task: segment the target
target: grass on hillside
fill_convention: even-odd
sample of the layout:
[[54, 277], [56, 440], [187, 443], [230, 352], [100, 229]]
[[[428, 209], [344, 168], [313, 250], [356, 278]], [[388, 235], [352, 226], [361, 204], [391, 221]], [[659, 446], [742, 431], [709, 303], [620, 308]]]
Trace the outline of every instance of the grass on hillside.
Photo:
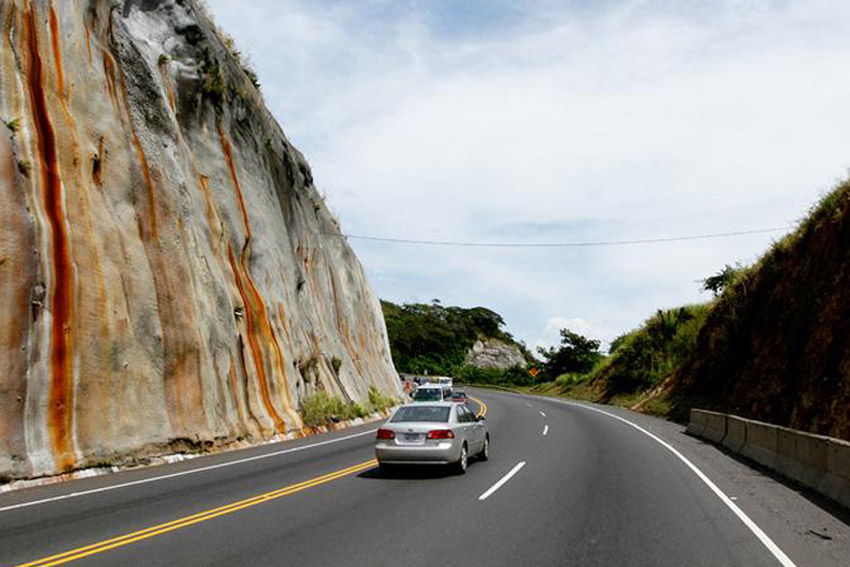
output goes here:
[[630, 408], [641, 402], [643, 411], [657, 415], [667, 415], [670, 409], [669, 401], [662, 399], [646, 399], [647, 394], [660, 384], [691, 355], [699, 333], [710, 310], [710, 303], [659, 311], [639, 328], [614, 341], [611, 354], [599, 362], [591, 372], [584, 374], [565, 374], [550, 382], [519, 388], [527, 393], [563, 397], [579, 400], [605, 403]]

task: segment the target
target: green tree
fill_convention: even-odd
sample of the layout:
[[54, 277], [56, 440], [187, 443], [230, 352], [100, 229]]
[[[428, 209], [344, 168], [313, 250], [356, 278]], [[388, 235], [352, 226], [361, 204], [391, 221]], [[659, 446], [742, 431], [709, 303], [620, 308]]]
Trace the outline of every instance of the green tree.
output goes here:
[[714, 275], [704, 279], [702, 289], [706, 291], [711, 291], [716, 296], [720, 295], [729, 285], [731, 285], [742, 270], [740, 266], [732, 266], [727, 264], [723, 269]]
[[602, 358], [600, 350], [600, 340], [591, 339], [567, 329], [560, 329], [561, 343], [558, 347], [543, 348], [539, 346], [537, 350], [543, 361], [543, 372], [544, 380], [551, 381], [563, 374], [571, 373], [582, 374], [589, 373]]

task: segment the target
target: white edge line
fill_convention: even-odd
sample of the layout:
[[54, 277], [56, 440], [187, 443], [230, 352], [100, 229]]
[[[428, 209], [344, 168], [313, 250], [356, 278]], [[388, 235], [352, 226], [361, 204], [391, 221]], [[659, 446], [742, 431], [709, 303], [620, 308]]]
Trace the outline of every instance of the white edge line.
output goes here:
[[93, 489], [61, 495], [44, 499], [21, 503], [0, 508], [0, 512], [4, 512], [17, 509], [98, 493], [165, 480], [231, 466], [244, 463], [274, 457], [343, 441], [374, 433], [377, 428], [363, 432], [321, 442], [301, 446], [255, 456], [179, 472]]
[[478, 498], [479, 501], [484, 501], [486, 499], [500, 488], [525, 466], [526, 462], [522, 461], [516, 465], [504, 476]]
[[695, 465], [674, 447], [647, 430], [617, 415], [590, 406], [559, 400], [555, 400], [560, 403], [582, 408], [602, 414], [620, 421], [634, 428], [648, 436], [670, 451], [698, 476], [715, 494], [750, 530], [784, 567], [797, 567], [794, 563], [746, 513], [742, 510]]
[[542, 435], [545, 436], [548, 434], [549, 427], [548, 424], [546, 426], [545, 424]]
[[545, 418], [546, 417], [548, 416], [542, 411], [539, 411], [540, 415]]

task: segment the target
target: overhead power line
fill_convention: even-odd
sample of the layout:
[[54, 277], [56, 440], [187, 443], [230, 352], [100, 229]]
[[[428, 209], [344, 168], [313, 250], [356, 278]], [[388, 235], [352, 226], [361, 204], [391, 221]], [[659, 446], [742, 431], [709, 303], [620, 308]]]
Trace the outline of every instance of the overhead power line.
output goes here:
[[705, 234], [665, 237], [634, 239], [566, 242], [533, 242], [529, 243], [515, 242], [485, 242], [451, 241], [415, 239], [369, 236], [350, 234], [324, 234], [328, 236], [343, 237], [351, 239], [390, 243], [441, 246], [489, 248], [567, 248], [635, 245], [698, 240], [716, 239], [747, 235], [760, 234], [791, 230], [793, 226], [779, 227]]

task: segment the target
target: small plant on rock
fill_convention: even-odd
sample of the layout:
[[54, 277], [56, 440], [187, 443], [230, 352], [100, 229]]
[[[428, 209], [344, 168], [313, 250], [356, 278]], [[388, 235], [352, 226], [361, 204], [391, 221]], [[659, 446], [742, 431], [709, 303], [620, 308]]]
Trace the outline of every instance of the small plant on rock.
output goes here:
[[20, 129], [20, 118], [14, 118], [4, 122], [6, 126], [13, 134], [17, 133]]

